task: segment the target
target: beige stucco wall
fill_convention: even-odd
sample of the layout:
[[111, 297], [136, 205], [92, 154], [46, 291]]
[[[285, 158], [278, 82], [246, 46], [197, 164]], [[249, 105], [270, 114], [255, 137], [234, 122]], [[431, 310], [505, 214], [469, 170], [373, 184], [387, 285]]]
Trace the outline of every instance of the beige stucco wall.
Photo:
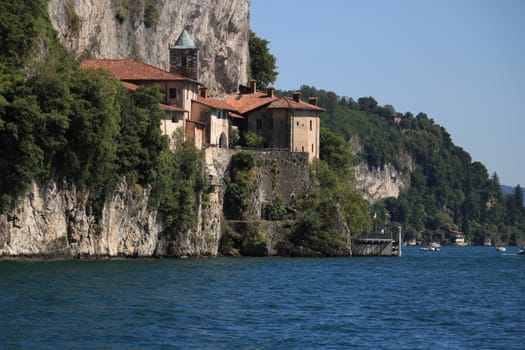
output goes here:
[[[180, 112], [170, 112], [165, 114], [165, 117], [161, 121], [160, 126], [163, 134], [172, 137], [177, 128], [184, 128], [184, 113]], [[174, 115], [174, 119], [172, 118]]]
[[297, 111], [292, 118], [292, 150], [296, 152], [309, 152], [309, 162], [310, 162], [319, 157], [319, 140], [320, 120], [317, 115], [310, 111]]
[[224, 134], [226, 140], [226, 144], [228, 144], [228, 136], [229, 122], [226, 111], [214, 109], [200, 103], [193, 102], [192, 109], [192, 115], [191, 119], [197, 121], [207, 124], [205, 134], [203, 138], [205, 142], [205, 146], [219, 146], [221, 134]]
[[[210, 130], [210, 145], [215, 146], [220, 146], [220, 137], [224, 134], [226, 144], [227, 146], [229, 141], [228, 138], [228, 134], [229, 122], [227, 116], [227, 112], [224, 111], [214, 110], [211, 115]], [[220, 113], [220, 118], [218, 117]]]

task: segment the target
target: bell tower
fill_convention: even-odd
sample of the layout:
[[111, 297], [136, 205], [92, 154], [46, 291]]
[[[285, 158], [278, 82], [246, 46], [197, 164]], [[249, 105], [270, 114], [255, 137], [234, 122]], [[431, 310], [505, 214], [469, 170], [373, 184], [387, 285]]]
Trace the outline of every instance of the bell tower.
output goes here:
[[169, 71], [173, 73], [178, 73], [198, 81], [199, 75], [199, 70], [198, 49], [195, 45], [188, 32], [184, 29], [174, 44], [169, 44], [169, 60], [170, 62]]

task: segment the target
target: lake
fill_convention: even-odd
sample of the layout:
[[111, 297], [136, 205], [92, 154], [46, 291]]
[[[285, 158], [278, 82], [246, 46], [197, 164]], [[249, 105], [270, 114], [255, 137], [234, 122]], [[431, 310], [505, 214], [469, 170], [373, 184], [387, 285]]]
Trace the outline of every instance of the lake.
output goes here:
[[0, 261], [0, 349], [329, 349], [525, 349], [523, 334], [525, 327], [525, 256], [516, 256], [517, 247], [509, 247], [505, 253], [497, 252], [494, 247], [443, 247], [440, 252], [421, 252], [418, 247], [406, 247], [401, 258], [221, 258], [199, 259], [132, 259], [56, 261]]

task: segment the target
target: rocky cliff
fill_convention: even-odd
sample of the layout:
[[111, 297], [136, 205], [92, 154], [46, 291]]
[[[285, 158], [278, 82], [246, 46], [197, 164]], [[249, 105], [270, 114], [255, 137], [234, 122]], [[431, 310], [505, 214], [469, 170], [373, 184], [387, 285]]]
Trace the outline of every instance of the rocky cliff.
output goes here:
[[366, 200], [371, 203], [390, 197], [398, 198], [400, 193], [409, 188], [409, 176], [400, 172], [391, 164], [386, 164], [382, 169], [370, 169], [366, 163], [360, 163], [354, 167], [355, 180], [354, 185], [357, 191], [361, 193]]
[[[366, 162], [361, 162], [354, 166], [354, 174], [355, 176], [354, 187], [358, 192], [362, 193], [363, 197], [370, 203], [374, 203], [380, 200], [391, 197], [398, 198], [399, 194], [410, 187], [410, 173], [414, 170], [415, 164], [411, 156], [407, 154], [399, 154], [398, 161], [399, 166], [402, 170], [397, 169], [393, 164], [384, 164], [382, 168], [370, 168]], [[362, 142], [358, 136], [353, 136], [349, 143], [351, 151], [357, 157], [362, 151], [363, 147]]]
[[86, 205], [87, 193], [79, 191], [65, 183], [50, 181], [40, 185], [34, 184], [31, 190], [24, 197], [16, 209], [0, 216], [0, 256], [94, 257], [107, 257], [193, 256], [216, 255], [218, 247], [219, 229], [216, 225], [216, 206], [211, 205], [206, 209], [201, 210], [199, 217], [201, 225], [205, 218], [208, 226], [198, 225], [194, 231], [188, 233], [182, 237], [168, 238], [163, 235], [162, 219], [158, 217], [156, 210], [148, 210], [149, 191], [136, 185], [130, 188], [123, 184], [117, 189], [107, 201], [102, 214], [102, 218], [97, 222]]
[[85, 56], [96, 58], [133, 58], [158, 67], [169, 70], [169, 44], [174, 43], [184, 28], [188, 30], [199, 50], [200, 70], [199, 81], [208, 86], [210, 95], [217, 95], [236, 91], [239, 83], [245, 84], [247, 80], [249, 23], [249, 0], [226, 0], [222, 1], [208, 0], [50, 0], [48, 4], [48, 12], [61, 42], [66, 48], [80, 57]]
[[[190, 256], [218, 256], [225, 223], [223, 216], [223, 200], [225, 189], [225, 180], [232, 155], [239, 151], [209, 147], [204, 153], [204, 164], [208, 178], [206, 200], [200, 201], [196, 227], [175, 237], [165, 235], [162, 216], [155, 210], [148, 209], [149, 190], [138, 185], [127, 186], [124, 182], [107, 199], [99, 221], [93, 216], [87, 203], [88, 194], [64, 182], [51, 181], [41, 184], [34, 183], [31, 189], [20, 201], [15, 209], [0, 215], [0, 256], [19, 257], [136, 257], [165, 256], [181, 257]], [[295, 197], [304, 195], [305, 185], [308, 181], [307, 155], [300, 153], [276, 152], [258, 152], [259, 165], [255, 190], [252, 194], [253, 216], [245, 223], [259, 228], [256, 233], [265, 241], [264, 255], [276, 254], [274, 246], [284, 238], [283, 223], [261, 221], [262, 209], [277, 197], [283, 198], [286, 204], [291, 205]]]

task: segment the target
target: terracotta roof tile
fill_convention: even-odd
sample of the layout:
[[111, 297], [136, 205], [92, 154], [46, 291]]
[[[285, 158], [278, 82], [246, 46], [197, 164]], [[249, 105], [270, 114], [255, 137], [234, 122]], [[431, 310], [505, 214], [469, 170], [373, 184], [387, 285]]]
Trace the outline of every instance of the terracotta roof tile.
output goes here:
[[183, 112], [189, 112], [180, 107], [172, 105], [168, 105], [160, 103], [159, 104], [161, 109], [164, 110], [170, 111]]
[[322, 108], [303, 101], [296, 102], [293, 98], [284, 97], [276, 100], [271, 103], [267, 108], [270, 109], [294, 109], [313, 110], [322, 112], [326, 110]]
[[278, 97], [271, 97], [267, 94], [262, 92], [257, 92], [255, 93], [239, 94], [231, 95], [225, 98], [225, 102], [233, 107], [241, 114], [243, 114], [261, 107], [270, 103], [278, 99]]
[[121, 81], [121, 84], [129, 90], [134, 91], [138, 89], [139, 87], [140, 86], [132, 83], [131, 83], [123, 81]]
[[201, 96], [198, 96], [197, 100], [194, 100], [195, 102], [208, 106], [212, 108], [225, 110], [230, 111], [235, 111], [235, 108], [226, 102], [224, 101], [209, 97], [205, 98]]
[[144, 80], [152, 81], [150, 80], [189, 81], [198, 82], [190, 78], [180, 74], [172, 73], [156, 67], [131, 59], [86, 59], [81, 64], [81, 68], [103, 68], [109, 70], [118, 80], [138, 81]]

